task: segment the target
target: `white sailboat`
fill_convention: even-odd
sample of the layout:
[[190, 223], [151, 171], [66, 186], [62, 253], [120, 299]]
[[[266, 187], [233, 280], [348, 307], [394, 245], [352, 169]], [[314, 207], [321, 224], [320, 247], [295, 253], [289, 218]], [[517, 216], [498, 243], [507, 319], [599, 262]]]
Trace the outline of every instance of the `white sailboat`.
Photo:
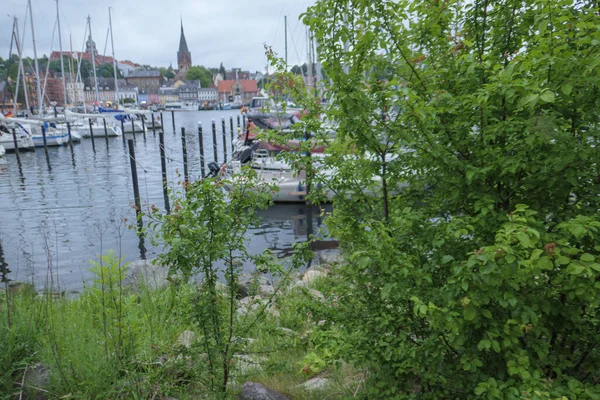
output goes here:
[[31, 137], [29, 125], [14, 122], [5, 119], [0, 121], [0, 145], [3, 146], [6, 151], [15, 151], [15, 141], [11, 130], [15, 128], [15, 132], [17, 147], [20, 151], [34, 150], [35, 146], [32, 137]]

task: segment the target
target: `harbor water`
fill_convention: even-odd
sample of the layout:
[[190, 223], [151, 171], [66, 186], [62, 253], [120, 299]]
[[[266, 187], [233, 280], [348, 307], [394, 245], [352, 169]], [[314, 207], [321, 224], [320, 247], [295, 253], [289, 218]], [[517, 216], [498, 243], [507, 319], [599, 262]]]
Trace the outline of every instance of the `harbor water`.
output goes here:
[[[69, 146], [48, 149], [48, 157], [42, 147], [33, 152], [20, 153], [20, 166], [14, 154], [6, 154], [0, 161], [0, 246], [12, 280], [32, 282], [39, 288], [47, 287], [52, 270], [54, 287], [69, 291], [78, 291], [91, 279], [90, 262], [110, 250], [122, 255], [127, 262], [142, 258], [153, 259], [164, 249], [152, 245], [147, 237], [142, 244], [136, 232], [128, 227], [135, 219], [134, 200], [128, 151], [121, 137], [102, 138], [95, 137], [93, 150], [91, 139], [84, 139], [71, 150]], [[211, 121], [216, 120], [218, 163], [223, 163], [223, 139], [221, 118], [225, 116], [227, 155], [231, 157], [230, 117], [233, 117], [234, 132], [237, 136], [239, 110], [225, 111], [201, 111], [175, 112], [175, 131], [173, 131], [172, 112], [163, 112], [167, 174], [169, 187], [174, 188], [183, 180], [183, 161], [181, 128], [185, 127], [190, 180], [201, 177], [197, 123], [202, 121], [206, 163], [213, 161], [213, 144]], [[300, 204], [274, 205], [262, 212], [260, 226], [248, 232], [248, 245], [251, 252], [256, 253], [269, 249], [282, 256], [289, 253], [294, 242], [306, 240], [311, 232], [317, 233], [323, 226], [319, 210]], [[161, 181], [161, 164], [158, 134], [149, 129], [148, 133], [126, 134], [127, 139], [135, 138], [135, 150], [141, 202], [165, 209]], [[250, 271], [253, 266], [248, 261], [243, 267]]]

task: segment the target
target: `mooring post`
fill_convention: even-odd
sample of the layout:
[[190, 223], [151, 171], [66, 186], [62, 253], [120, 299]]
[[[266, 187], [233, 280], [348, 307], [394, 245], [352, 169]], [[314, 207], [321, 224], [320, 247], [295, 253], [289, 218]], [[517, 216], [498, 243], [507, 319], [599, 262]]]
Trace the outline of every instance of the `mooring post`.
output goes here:
[[108, 148], [109, 143], [107, 127], [106, 123], [106, 119], [104, 117], [103, 120], [103, 125], [105, 137], [106, 143]]
[[139, 230], [138, 233], [141, 233], [141, 229], [143, 228], [141, 213], [141, 205], [138, 180], [137, 169], [135, 156], [134, 143], [132, 138], [127, 141], [128, 144], [130, 161], [131, 171], [134, 193], [135, 206], [136, 214], [136, 218]]
[[[89, 120], [89, 124], [90, 134], [92, 145], [93, 150], [95, 153], [95, 143], [94, 139], [92, 123], [92, 119], [90, 117]], [[71, 132], [70, 125], [67, 121], [67, 126], [69, 137], [69, 143], [72, 150], [72, 137]]]
[[230, 128], [231, 140], [231, 144], [232, 154], [233, 152], [233, 147], [234, 135], [234, 131], [233, 116], [230, 116]]
[[222, 117], [222, 134], [223, 144], [224, 158], [223, 162], [226, 163], [227, 161], [227, 153], [226, 134], [226, 126], [225, 117]]
[[242, 129], [245, 130], [246, 128], [246, 124], [247, 124], [246, 120], [246, 116], [245, 113], [242, 117]]
[[124, 128], [124, 118], [125, 114], [122, 114], [120, 120], [121, 126], [122, 138], [124, 145], [126, 142], [126, 140]]
[[175, 117], [174, 110], [171, 111], [172, 115], [172, 121], [173, 133], [175, 136], [176, 132]]
[[146, 132], [145, 123], [145, 119], [144, 115], [141, 115], [142, 127], [142, 131], [145, 138]]
[[198, 121], [198, 137], [199, 141], [200, 159], [201, 173], [201, 177], [204, 178], [205, 176], [205, 165], [204, 152], [203, 137], [203, 133], [202, 122]]
[[47, 141], [46, 136], [45, 125], [42, 124], [41, 128], [42, 130], [42, 134], [44, 147], [47, 153]]
[[165, 207], [167, 213], [170, 213], [170, 209], [168, 193], [167, 178], [166, 162], [164, 142], [164, 130], [159, 130], [159, 142], [161, 162], [162, 180], [163, 191]]
[[135, 141], [135, 129], [134, 120], [135, 119], [131, 118], [131, 126], [132, 130], [131, 132], [133, 135]]
[[154, 113], [152, 113], [152, 127], [153, 135], [154, 137], [156, 133], [155, 122]]
[[186, 191], [187, 189], [187, 185], [189, 181], [188, 167], [187, 148], [186, 144], [185, 127], [181, 127], [182, 144], [183, 162], [184, 174], [184, 178], [186, 186]]
[[213, 161], [217, 163], [218, 163], [217, 148], [216, 128], [215, 120], [213, 118], [212, 120], [212, 128], [213, 148], [213, 157], [214, 157]]
[[237, 116], [237, 121], [238, 135], [241, 132], [240, 117], [239, 113]]
[[18, 163], [20, 163], [20, 155], [19, 151], [17, 138], [16, 133], [16, 129], [14, 128], [12, 128], [12, 133], [14, 148], [15, 153]]

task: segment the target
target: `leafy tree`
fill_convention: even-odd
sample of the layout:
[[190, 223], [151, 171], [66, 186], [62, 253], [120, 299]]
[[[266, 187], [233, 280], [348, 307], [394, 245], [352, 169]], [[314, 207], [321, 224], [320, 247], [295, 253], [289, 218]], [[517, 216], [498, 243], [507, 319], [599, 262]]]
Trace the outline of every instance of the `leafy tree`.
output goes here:
[[163, 78], [168, 79], [170, 79], [174, 78], [175, 74], [173, 71], [163, 67], [159, 69]]
[[[600, 187], [597, 156], [600, 73], [598, 3], [562, 0], [445, 2], [379, 2], [320, 0], [303, 16], [318, 42], [330, 103], [325, 110], [306, 93], [299, 77], [285, 71], [284, 65], [269, 54], [283, 76], [273, 83], [276, 91], [284, 87], [307, 112], [294, 134], [313, 132], [314, 142], [305, 141], [305, 152], [319, 140], [330, 146], [323, 175], [305, 155], [292, 160], [298, 169], [306, 169], [316, 202], [323, 188], [336, 192], [334, 213], [327, 219], [331, 234], [339, 239], [349, 265], [340, 268], [331, 290], [338, 298], [322, 328], [342, 332], [345, 344], [316, 343], [344, 359], [367, 366], [371, 374], [364, 396], [368, 398], [567, 398], [599, 398], [600, 349], [598, 283], [600, 279], [598, 206]], [[337, 135], [332, 141], [318, 116], [337, 122]]]
[[212, 84], [212, 75], [209, 70], [202, 66], [194, 66], [189, 68], [187, 72], [187, 80], [199, 80], [201, 84], [201, 87], [210, 87]]
[[[109, 63], [105, 63], [100, 66], [97, 71], [98, 76], [100, 76], [104, 78], [114, 78], [114, 69], [113, 65]], [[117, 67], [117, 77], [122, 80], [123, 76], [121, 72]]]

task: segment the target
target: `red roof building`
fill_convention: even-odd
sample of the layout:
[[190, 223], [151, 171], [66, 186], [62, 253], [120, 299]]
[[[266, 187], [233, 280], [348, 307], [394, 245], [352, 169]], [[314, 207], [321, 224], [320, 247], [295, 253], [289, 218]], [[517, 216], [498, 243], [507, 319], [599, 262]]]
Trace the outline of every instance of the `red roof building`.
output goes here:
[[248, 102], [254, 97], [258, 95], [259, 93], [256, 80], [222, 80], [218, 82], [219, 101], [230, 102], [240, 99], [243, 103]]

